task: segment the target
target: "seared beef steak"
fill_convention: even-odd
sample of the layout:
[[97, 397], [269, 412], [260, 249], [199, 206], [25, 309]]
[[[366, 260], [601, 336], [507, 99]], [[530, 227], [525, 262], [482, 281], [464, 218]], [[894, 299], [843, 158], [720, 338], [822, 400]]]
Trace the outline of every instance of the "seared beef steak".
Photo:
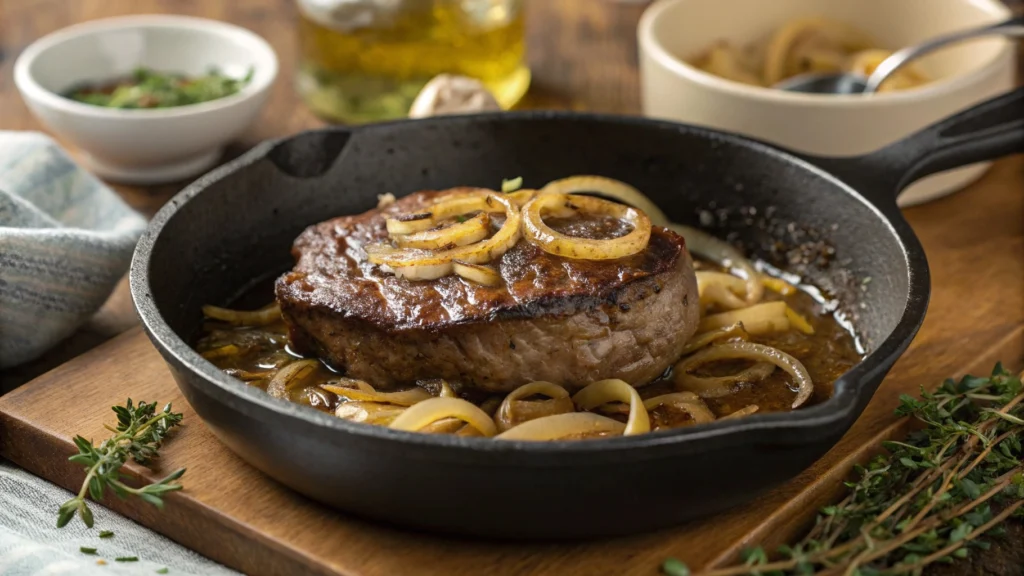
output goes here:
[[[453, 275], [430, 281], [412, 281], [397, 277], [366, 261], [365, 245], [387, 238], [385, 218], [416, 211], [452, 192], [419, 192], [388, 206], [359, 215], [338, 218], [309, 227], [294, 243], [295, 268], [277, 281], [276, 294], [291, 332], [293, 346], [301, 353], [319, 356], [347, 374], [383, 389], [412, 384], [423, 379], [443, 378], [460, 387], [504, 393], [530, 381], [547, 380], [575, 390], [600, 379], [618, 378], [639, 386], [660, 376], [675, 361], [697, 326], [699, 301], [692, 263], [681, 236], [655, 226], [645, 251], [613, 261], [574, 260], [552, 255], [522, 239], [492, 265], [500, 272], [504, 285], [488, 288]], [[603, 218], [548, 221], [549, 226], [565, 234], [593, 238], [613, 238], [629, 231], [626, 224]]]

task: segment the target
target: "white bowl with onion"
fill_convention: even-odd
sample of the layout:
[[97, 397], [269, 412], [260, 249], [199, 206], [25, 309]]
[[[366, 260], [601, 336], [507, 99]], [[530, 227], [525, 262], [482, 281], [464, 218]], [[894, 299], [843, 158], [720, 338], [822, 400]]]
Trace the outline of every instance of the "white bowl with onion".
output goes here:
[[[659, 0], [646, 9], [638, 28], [642, 106], [645, 115], [730, 131], [770, 142], [801, 152], [826, 156], [849, 156], [870, 153], [971, 105], [1013, 88], [1016, 77], [1014, 43], [1001, 38], [987, 38], [960, 44], [925, 57], [913, 64], [926, 81], [918, 86], [871, 95], [827, 95], [786, 92], [754, 83], [770, 84], [779, 79], [778, 57], [785, 58], [786, 43], [797, 45], [801, 23], [820, 18], [862, 31], [877, 43], [876, 48], [890, 50], [911, 45], [945, 33], [1006, 20], [1012, 14], [999, 0], [864, 0], [860, 2], [824, 2], [812, 0]], [[934, 199], [959, 189], [979, 178], [990, 164], [981, 163], [927, 177], [911, 186], [899, 198], [904, 207]], [[730, 74], [719, 64], [716, 70], [735, 79], [710, 73], [702, 58], [715, 46], [743, 47], [764, 41], [764, 53], [752, 52], [750, 57], [763, 73], [751, 79], [744, 68], [725, 64], [736, 73]], [[877, 64], [879, 53], [863, 53], [856, 67]]]

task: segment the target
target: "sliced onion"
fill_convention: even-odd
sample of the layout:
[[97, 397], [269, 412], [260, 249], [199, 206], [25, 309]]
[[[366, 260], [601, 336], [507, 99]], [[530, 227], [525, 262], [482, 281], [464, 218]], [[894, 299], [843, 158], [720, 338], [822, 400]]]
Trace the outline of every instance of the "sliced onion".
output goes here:
[[804, 366], [797, 360], [791, 356], [775, 348], [750, 342], [730, 342], [708, 348], [681, 361], [675, 368], [675, 375], [684, 374], [690, 369], [705, 363], [721, 360], [744, 358], [761, 362], [772, 363], [790, 374], [797, 386], [797, 396], [793, 403], [791, 408], [797, 408], [808, 400], [814, 392], [813, 383]]
[[486, 286], [499, 286], [502, 282], [502, 278], [498, 272], [490, 267], [482, 265], [459, 261], [452, 262], [452, 270], [459, 276], [471, 282]]
[[729, 244], [701, 230], [687, 226], [676, 224], [668, 224], [668, 228], [683, 236], [690, 252], [711, 261], [728, 270], [736, 272], [746, 281], [746, 301], [752, 304], [760, 301], [763, 297], [764, 287], [761, 282], [759, 275], [750, 262], [735, 248]]
[[351, 378], [340, 378], [330, 382], [328, 384], [345, 387], [346, 388], [360, 390], [366, 392], [376, 392], [375, 388], [365, 381]]
[[430, 266], [439, 268], [431, 269], [431, 273], [440, 271], [442, 265], [450, 265], [452, 261], [458, 260], [474, 264], [486, 263], [501, 255], [515, 244], [520, 236], [521, 216], [516, 206], [509, 200], [496, 193], [470, 193], [447, 200], [432, 208], [447, 216], [461, 214], [473, 211], [482, 211], [491, 213], [504, 211], [506, 216], [504, 224], [491, 238], [474, 243], [446, 250], [430, 251], [410, 248], [396, 249], [387, 244], [372, 244], [365, 247], [370, 263], [389, 266], [397, 272], [401, 268]]
[[715, 307], [728, 310], [733, 310], [743, 308], [748, 306], [747, 302], [734, 294], [723, 284], [710, 283], [699, 288], [700, 303], [704, 309]]
[[271, 380], [267, 387], [267, 393], [276, 398], [282, 398], [287, 399], [289, 391], [293, 389], [312, 373], [319, 365], [319, 360], [302, 360], [291, 363], [278, 371]]
[[[543, 381], [537, 381], [520, 386], [508, 394], [501, 403], [494, 418], [499, 431], [505, 431], [522, 422], [550, 415], [575, 411], [575, 407], [566, 390], [562, 387], [552, 383]], [[542, 395], [552, 399], [547, 401], [526, 401], [521, 399], [535, 395]]]
[[590, 410], [609, 402], [623, 402], [630, 405], [630, 411], [624, 434], [627, 435], [642, 434], [650, 431], [649, 417], [641, 399], [635, 388], [620, 379], [608, 379], [595, 382], [587, 386], [575, 394], [572, 399], [577, 406], [584, 410]]
[[432, 280], [446, 276], [452, 272], [453, 268], [452, 263], [443, 263], [432, 265], [417, 265], [393, 267], [392, 271], [396, 276], [408, 279], [413, 281]]
[[262, 326], [282, 321], [280, 307], [276, 302], [257, 310], [251, 311], [242, 311], [229, 309], [208, 305], [202, 307], [202, 311], [204, 316], [225, 322], [235, 325], [256, 326]]
[[443, 418], [427, 425], [419, 429], [417, 432], [429, 434], [455, 434], [467, 427], [476, 430], [460, 419], [456, 418]]
[[791, 325], [786, 313], [787, 306], [785, 302], [777, 301], [759, 304], [740, 309], [707, 316], [702, 318], [698, 326], [698, 333], [701, 333], [741, 323], [746, 332], [755, 336], [788, 330]]
[[[646, 214], [634, 208], [606, 200], [585, 196], [571, 196], [564, 194], [541, 194], [523, 206], [523, 233], [526, 238], [546, 252], [569, 258], [596, 260], [618, 259], [643, 251], [649, 242], [652, 224]], [[608, 239], [592, 239], [569, 236], [551, 229], [543, 220], [542, 216], [544, 212], [561, 217], [567, 217], [583, 212], [616, 218], [631, 224], [634, 230], [621, 237]]]
[[580, 194], [593, 192], [633, 207], [645, 213], [653, 224], [665, 227], [670, 221], [661, 209], [646, 196], [634, 187], [621, 181], [601, 176], [582, 175], [563, 178], [549, 183], [541, 189], [540, 193]]
[[753, 404], [740, 409], [725, 416], [719, 419], [722, 420], [729, 419], [738, 418], [750, 415], [756, 413], [759, 409], [759, 405]]
[[785, 296], [789, 296], [794, 294], [799, 290], [794, 286], [784, 280], [765, 274], [761, 274], [760, 276], [762, 284], [768, 289]]
[[690, 354], [707, 346], [716, 341], [728, 338], [739, 338], [745, 340], [749, 340], [749, 335], [744, 328], [742, 323], [738, 322], [729, 326], [712, 330], [695, 335], [685, 346], [680, 356], [685, 356]]
[[495, 436], [496, 428], [491, 418], [478, 407], [465, 400], [456, 398], [442, 398], [438, 397], [419, 402], [408, 408], [390, 424], [391, 428], [410, 431], [417, 431], [437, 421], [448, 418], [456, 418], [465, 422], [475, 428], [485, 436]]
[[501, 396], [492, 396], [480, 404], [480, 408], [486, 413], [491, 416], [495, 414], [503, 400]]
[[787, 306], [785, 314], [792, 327], [805, 334], [814, 334], [814, 330], [810, 323], [801, 315], [791, 308]]
[[229, 344], [201, 352], [200, 355], [205, 359], [209, 360], [226, 357], [234, 356], [240, 353], [240, 349], [235, 344]]
[[[718, 398], [732, 393], [735, 385], [742, 382], [751, 383], [763, 381], [775, 371], [775, 365], [768, 362], [758, 362], [734, 375], [714, 377], [695, 376], [686, 372], [686, 368], [674, 371], [673, 378], [677, 387], [699, 394], [702, 398]], [[683, 360], [676, 366], [682, 366], [687, 360]]]
[[737, 276], [727, 273], [712, 271], [703, 270], [695, 272], [699, 291], [708, 286], [713, 285], [719, 285], [726, 289], [732, 294], [739, 296], [745, 296], [747, 286], [745, 281]]
[[405, 407], [375, 402], [350, 401], [339, 404], [335, 411], [335, 416], [352, 421], [376, 425], [388, 425], [405, 410]]
[[511, 200], [517, 206], [521, 207], [534, 198], [538, 193], [538, 191], [533, 189], [522, 189], [514, 192], [506, 193], [505, 197]]
[[613, 419], [589, 412], [574, 412], [543, 417], [528, 421], [513, 427], [494, 437], [498, 440], [534, 441], [549, 441], [563, 439], [569, 437], [583, 437], [608, 434], [613, 435], [621, 435], [627, 426]]
[[320, 387], [349, 400], [390, 404], [402, 406], [411, 406], [433, 397], [424, 389], [417, 387], [402, 391], [385, 393], [383, 392], [359, 390], [330, 384], [321, 384]]
[[651, 411], [662, 405], [670, 405], [686, 412], [691, 416], [695, 423], [706, 423], [715, 421], [715, 416], [701, 399], [695, 394], [691, 392], [677, 392], [657, 396], [648, 399], [643, 402], [644, 407], [649, 411]]
[[443, 227], [405, 235], [391, 235], [394, 241], [400, 248], [445, 249], [477, 242], [487, 237], [490, 231], [490, 216], [485, 213], [481, 213], [462, 222], [457, 222]]
[[428, 230], [436, 225], [431, 212], [419, 212], [386, 219], [386, 229], [390, 235], [402, 235], [411, 234]]
[[447, 381], [442, 379], [440, 383], [439, 397], [446, 398], [453, 398], [458, 397], [454, 391]]

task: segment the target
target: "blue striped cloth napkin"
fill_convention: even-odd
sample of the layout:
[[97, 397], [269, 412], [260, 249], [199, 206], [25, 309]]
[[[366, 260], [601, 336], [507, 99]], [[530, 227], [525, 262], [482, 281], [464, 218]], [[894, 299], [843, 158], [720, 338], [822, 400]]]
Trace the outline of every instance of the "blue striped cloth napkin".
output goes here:
[[[0, 370], [34, 359], [74, 332], [103, 304], [130, 264], [133, 249], [146, 224], [145, 219], [125, 205], [115, 193], [77, 165], [48, 137], [39, 133], [0, 131]], [[0, 459], [0, 576], [68, 576], [154, 574], [166, 568], [168, 574], [226, 576], [237, 574], [135, 523], [92, 503], [97, 527], [89, 530], [77, 519], [62, 529], [56, 528], [56, 510], [71, 494]], [[114, 538], [98, 539], [99, 529], [114, 531]], [[139, 559], [134, 562], [116, 562], [116, 557]], [[96, 556], [85, 554], [81, 548], [96, 549]], [[73, 382], [69, 382], [69, 400], [74, 397]]]
[[0, 370], [32, 360], [70, 335], [100, 308], [128, 267], [134, 247], [146, 224], [146, 220], [123, 203], [119, 197], [90, 174], [77, 166], [53, 140], [39, 133], [0, 131]]

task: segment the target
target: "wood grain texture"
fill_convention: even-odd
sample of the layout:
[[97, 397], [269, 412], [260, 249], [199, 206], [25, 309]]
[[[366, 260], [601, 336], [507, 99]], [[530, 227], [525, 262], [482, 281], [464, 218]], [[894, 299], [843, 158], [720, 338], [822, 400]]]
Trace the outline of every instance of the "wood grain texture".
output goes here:
[[[705, 521], [642, 536], [566, 544], [493, 543], [413, 533], [351, 518], [322, 508], [269, 480], [227, 451], [188, 408], [155, 350], [138, 330], [128, 333], [0, 398], [0, 454], [33, 472], [70, 488], [80, 484], [83, 472], [64, 460], [74, 451], [70, 439], [75, 432], [101, 439], [111, 406], [127, 398], [172, 401], [185, 412], [186, 425], [164, 448], [163, 470], [149, 471], [133, 465], [132, 472], [151, 480], [176, 467], [187, 467], [184, 492], [172, 494], [163, 513], [135, 501], [108, 501], [110, 507], [204, 554], [251, 574], [337, 573], [357, 576], [402, 575], [549, 575], [654, 574], [665, 556], [676, 555], [697, 567], [718, 562], [755, 543], [771, 544], [800, 531], [818, 506], [832, 497], [849, 468], [881, 436], [894, 434], [896, 397], [955, 374], [988, 370], [998, 358], [1015, 367], [1024, 364], [1024, 166], [1024, 157], [997, 162], [992, 171], [970, 190], [906, 212], [928, 252], [935, 288], [930, 310], [920, 334], [851, 431], [826, 456], [794, 480], [757, 501]], [[64, 404], [73, 393], [75, 410], [53, 410], [52, 406]]]

